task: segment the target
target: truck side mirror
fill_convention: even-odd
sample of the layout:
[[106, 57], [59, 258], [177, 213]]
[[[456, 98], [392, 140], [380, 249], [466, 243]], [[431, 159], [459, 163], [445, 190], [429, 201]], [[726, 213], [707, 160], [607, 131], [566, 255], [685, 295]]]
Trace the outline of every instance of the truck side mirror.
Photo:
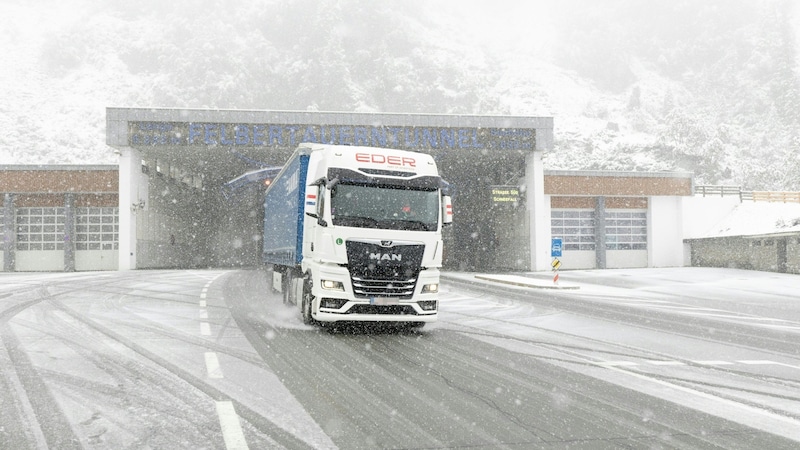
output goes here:
[[323, 227], [327, 227], [328, 226], [326, 221], [315, 213], [310, 212], [306, 212], [305, 214], [310, 217], [317, 219], [317, 223], [321, 226]]
[[442, 224], [447, 225], [452, 224], [453, 220], [452, 200], [449, 195], [442, 195]]

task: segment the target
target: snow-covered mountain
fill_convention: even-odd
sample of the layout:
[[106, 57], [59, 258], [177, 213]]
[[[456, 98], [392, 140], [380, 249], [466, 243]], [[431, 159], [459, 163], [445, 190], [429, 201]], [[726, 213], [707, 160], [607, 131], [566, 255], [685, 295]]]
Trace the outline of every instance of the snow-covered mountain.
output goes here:
[[555, 151], [546, 156], [547, 169], [694, 170], [699, 183], [736, 183], [751, 189], [800, 190], [800, 92], [797, 75], [797, 6], [790, 0], [712, 0], [701, 2], [602, 0], [529, 1], [315, 0], [172, 1], [8, 0], [0, 3], [0, 46], [5, 62], [0, 67], [0, 163], [107, 163], [116, 161], [104, 142], [106, 106], [363, 111], [554, 116], [556, 129]]

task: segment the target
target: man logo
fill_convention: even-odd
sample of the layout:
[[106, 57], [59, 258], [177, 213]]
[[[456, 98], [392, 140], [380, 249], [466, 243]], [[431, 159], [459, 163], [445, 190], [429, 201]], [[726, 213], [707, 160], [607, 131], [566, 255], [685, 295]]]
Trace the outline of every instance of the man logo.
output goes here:
[[398, 254], [378, 253], [369, 253], [369, 260], [388, 261], [398, 261], [398, 262], [402, 260], [402, 255]]

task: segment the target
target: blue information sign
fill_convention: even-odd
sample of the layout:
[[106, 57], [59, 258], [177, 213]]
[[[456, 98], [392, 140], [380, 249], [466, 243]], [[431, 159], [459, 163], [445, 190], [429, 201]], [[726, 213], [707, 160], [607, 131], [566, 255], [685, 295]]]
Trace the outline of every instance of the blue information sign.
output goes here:
[[552, 238], [551, 251], [551, 257], [561, 257], [562, 255], [562, 238]]

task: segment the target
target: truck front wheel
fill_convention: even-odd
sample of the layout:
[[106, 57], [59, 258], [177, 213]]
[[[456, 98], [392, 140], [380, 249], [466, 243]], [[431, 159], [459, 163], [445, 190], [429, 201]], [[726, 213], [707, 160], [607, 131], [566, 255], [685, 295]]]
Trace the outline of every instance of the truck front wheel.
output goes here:
[[312, 294], [312, 283], [310, 279], [306, 278], [304, 281], [303, 286], [301, 306], [302, 315], [303, 319], [303, 323], [307, 325], [312, 325], [317, 324], [312, 315], [312, 310], [313, 302], [314, 298]]

